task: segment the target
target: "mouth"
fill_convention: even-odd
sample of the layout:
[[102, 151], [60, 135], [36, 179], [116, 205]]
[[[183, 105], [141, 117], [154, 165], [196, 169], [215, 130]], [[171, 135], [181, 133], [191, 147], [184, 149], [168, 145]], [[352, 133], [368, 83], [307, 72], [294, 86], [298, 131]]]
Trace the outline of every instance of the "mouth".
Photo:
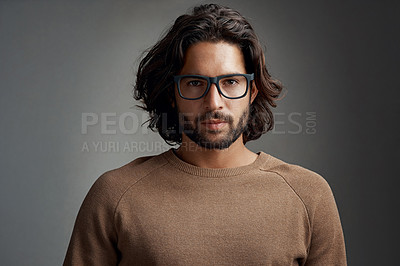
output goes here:
[[206, 129], [211, 130], [219, 130], [223, 128], [227, 123], [226, 121], [217, 119], [213, 119], [209, 120], [205, 120], [201, 122], [201, 125], [205, 127]]

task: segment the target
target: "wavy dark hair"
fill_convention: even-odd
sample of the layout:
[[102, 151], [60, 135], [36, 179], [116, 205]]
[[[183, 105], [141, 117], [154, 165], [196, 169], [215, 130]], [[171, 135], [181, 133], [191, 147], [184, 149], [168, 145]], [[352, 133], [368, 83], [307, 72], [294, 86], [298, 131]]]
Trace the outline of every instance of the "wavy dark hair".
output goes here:
[[274, 124], [273, 115], [269, 107], [276, 107], [276, 101], [282, 90], [281, 82], [272, 78], [266, 69], [264, 52], [256, 35], [251, 25], [240, 13], [233, 9], [215, 4], [205, 4], [193, 8], [190, 13], [178, 17], [173, 25], [166, 33], [147, 53], [140, 63], [138, 69], [136, 83], [134, 87], [134, 98], [143, 102], [141, 108], [149, 112], [150, 118], [148, 127], [154, 131], [158, 131], [162, 138], [170, 145], [182, 143], [182, 136], [179, 127], [178, 113], [174, 104], [174, 86], [173, 76], [180, 72], [184, 64], [184, 57], [187, 50], [191, 45], [200, 42], [218, 42], [222, 41], [237, 45], [244, 55], [246, 72], [255, 74], [255, 84], [258, 90], [258, 94], [250, 107], [250, 118], [243, 136], [244, 144], [248, 141], [257, 139], [264, 133], [272, 129]]

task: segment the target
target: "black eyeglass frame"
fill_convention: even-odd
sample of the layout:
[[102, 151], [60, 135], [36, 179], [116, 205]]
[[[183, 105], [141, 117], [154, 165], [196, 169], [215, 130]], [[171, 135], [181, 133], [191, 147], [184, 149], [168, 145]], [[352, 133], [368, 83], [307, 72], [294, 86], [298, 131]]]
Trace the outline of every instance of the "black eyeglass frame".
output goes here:
[[[181, 98], [188, 100], [197, 100], [202, 98], [207, 94], [212, 83], [216, 84], [217, 89], [220, 94], [226, 98], [231, 99], [237, 99], [245, 97], [247, 95], [251, 81], [254, 80], [254, 73], [250, 73], [252, 74], [230, 74], [213, 77], [211, 77], [200, 75], [181, 75], [173, 76], [175, 84], [176, 83], [177, 84], [178, 92]], [[231, 77], [233, 76], [243, 76], [246, 78], [247, 84], [245, 93], [241, 96], [235, 97], [229, 97], [223, 94], [219, 86], [219, 81], [224, 78]], [[188, 78], [186, 77], [201, 78], [207, 80], [207, 87], [204, 93], [200, 96], [196, 98], [188, 98], [183, 96], [181, 92], [180, 85], [180, 80], [183, 78]]]

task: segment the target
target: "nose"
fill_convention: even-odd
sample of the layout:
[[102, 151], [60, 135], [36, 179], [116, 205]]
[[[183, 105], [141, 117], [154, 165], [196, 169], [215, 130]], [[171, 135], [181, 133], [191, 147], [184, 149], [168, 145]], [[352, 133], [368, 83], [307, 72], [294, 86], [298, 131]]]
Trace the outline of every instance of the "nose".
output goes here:
[[215, 83], [212, 83], [210, 86], [209, 90], [203, 99], [204, 99], [204, 105], [207, 110], [219, 110], [223, 108], [223, 97], [219, 92], [217, 87]]

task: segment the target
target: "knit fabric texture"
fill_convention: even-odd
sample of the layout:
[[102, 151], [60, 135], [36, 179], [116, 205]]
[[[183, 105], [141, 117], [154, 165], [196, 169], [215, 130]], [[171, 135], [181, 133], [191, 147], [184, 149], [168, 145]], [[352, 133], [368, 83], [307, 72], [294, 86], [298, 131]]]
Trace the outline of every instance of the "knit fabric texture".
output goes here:
[[139, 158], [119, 168], [104, 173], [94, 184], [86, 196], [77, 217], [65, 259], [64, 265], [346, 265], [346, 257], [343, 233], [337, 207], [331, 190], [328, 184], [320, 175], [299, 166], [288, 164], [261, 151], [253, 164], [236, 168], [214, 169], [196, 167], [179, 159], [171, 149], [159, 155]]

